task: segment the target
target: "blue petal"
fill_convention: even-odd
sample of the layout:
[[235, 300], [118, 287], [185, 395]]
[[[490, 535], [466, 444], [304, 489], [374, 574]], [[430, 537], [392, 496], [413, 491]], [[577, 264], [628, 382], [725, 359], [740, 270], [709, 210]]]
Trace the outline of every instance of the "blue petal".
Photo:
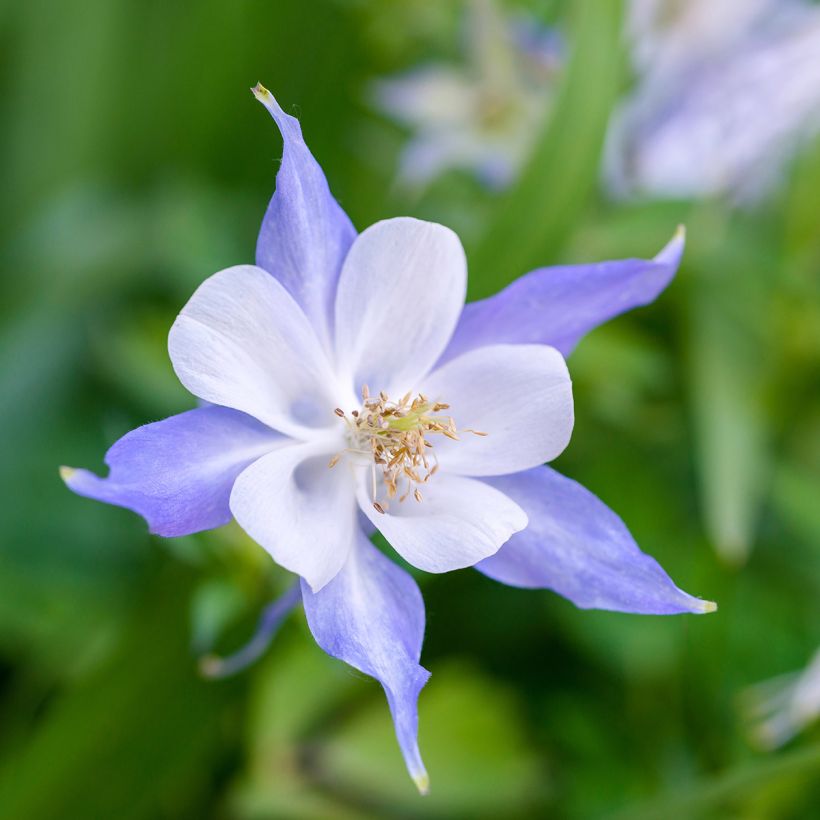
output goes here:
[[519, 504], [530, 517], [527, 529], [514, 535], [497, 553], [475, 566], [486, 575], [509, 585], [528, 588], [548, 588], [564, 596], [581, 608], [594, 608], [643, 614], [705, 613], [716, 610], [715, 604], [691, 596], [679, 589], [655, 560], [640, 550], [621, 519], [595, 496], [579, 484], [547, 467], [538, 467], [526, 472], [487, 480]]
[[103, 479], [88, 471], [62, 467], [61, 473], [67, 485], [78, 494], [135, 511], [146, 519], [152, 532], [164, 536], [180, 536], [220, 526], [230, 521], [229, 496], [236, 477], [253, 461], [274, 449], [286, 439], [249, 416], [227, 408], [208, 405], [133, 430], [114, 444], [106, 454], [105, 461], [110, 468], [109, 476]]
[[256, 263], [276, 277], [289, 291], [313, 323], [319, 337], [326, 346], [330, 344], [334, 299], [341, 265], [356, 234], [351, 221], [333, 197], [323, 172], [304, 142], [298, 120], [284, 112], [267, 89], [258, 84], [252, 92], [272, 115], [283, 137], [283, 159], [276, 178], [276, 189], [265, 214], [257, 241]]
[[672, 279], [677, 270], [686, 243], [682, 227], [653, 260], [628, 259], [595, 264], [553, 267], [537, 269], [525, 275], [494, 296], [466, 305], [453, 337], [442, 358], [442, 363], [472, 348], [501, 343], [536, 343], [554, 346], [566, 357], [586, 333], [621, 313], [653, 301]]
[[417, 738], [417, 701], [419, 692], [429, 678], [429, 672], [419, 665], [425, 622], [424, 607], [420, 591], [411, 576], [379, 552], [360, 532], [346, 565], [319, 593], [313, 593], [307, 583], [302, 581], [304, 607], [310, 629], [319, 646], [329, 654], [376, 678], [385, 689], [400, 746], [410, 774], [422, 793], [428, 789], [428, 777], [420, 756]]

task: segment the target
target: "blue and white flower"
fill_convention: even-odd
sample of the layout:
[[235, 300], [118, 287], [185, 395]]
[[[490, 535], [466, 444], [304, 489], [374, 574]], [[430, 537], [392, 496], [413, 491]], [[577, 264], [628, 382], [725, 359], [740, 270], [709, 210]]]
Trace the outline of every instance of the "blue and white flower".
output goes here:
[[697, 197], [725, 195], [738, 203], [755, 203], [778, 184], [789, 161], [800, 148], [820, 134], [820, 6], [800, 0], [734, 0], [718, 3], [703, 0], [681, 3], [671, 0], [632, 0], [627, 29], [638, 79], [636, 88], [614, 117], [607, 144], [606, 175], [611, 190], [618, 196]]
[[681, 592], [656, 562], [640, 551], [621, 520], [586, 489], [543, 465], [566, 448], [573, 426], [573, 393], [564, 358], [586, 332], [619, 313], [653, 300], [674, 275], [684, 246], [680, 231], [656, 258], [534, 270], [493, 297], [464, 306], [467, 270], [459, 237], [441, 225], [408, 218], [385, 220], [358, 234], [330, 192], [324, 174], [303, 141], [300, 127], [261, 85], [253, 91], [274, 118], [285, 143], [276, 189], [260, 229], [255, 264], [228, 268], [203, 281], [169, 331], [169, 354], [179, 379], [204, 405], [128, 433], [107, 452], [108, 477], [63, 467], [65, 483], [76, 493], [138, 511], [158, 535], [179, 536], [223, 525], [233, 519], [283, 567], [299, 576], [299, 587], [266, 614], [262, 629], [270, 631], [301, 596], [311, 631], [322, 649], [382, 682], [408, 769], [422, 792], [428, 784], [417, 743], [417, 698], [430, 674], [419, 664], [425, 621], [422, 597], [414, 579], [375, 547], [368, 538], [376, 528], [409, 564], [433, 574], [470, 566], [507, 584], [553, 589], [581, 607], [656, 614], [709, 612], [715, 605]]
[[375, 107], [408, 129], [412, 134], [400, 157], [399, 181], [407, 187], [421, 189], [448, 170], [470, 171], [489, 188], [502, 188], [511, 183], [530, 153], [541, 124], [549, 112], [561, 63], [560, 46], [556, 33], [526, 18], [505, 19], [491, 0], [475, 0], [469, 7], [465, 32], [466, 56], [461, 63], [434, 63], [415, 68], [402, 75], [374, 82], [369, 93]]

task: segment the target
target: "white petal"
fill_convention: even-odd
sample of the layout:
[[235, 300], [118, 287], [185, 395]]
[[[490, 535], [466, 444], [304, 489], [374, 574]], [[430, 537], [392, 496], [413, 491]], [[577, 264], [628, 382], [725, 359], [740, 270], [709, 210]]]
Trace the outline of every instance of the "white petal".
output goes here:
[[342, 269], [336, 301], [336, 347], [340, 369], [358, 394], [364, 383], [374, 392], [382, 390], [392, 395], [411, 389], [432, 367], [449, 341], [463, 306], [466, 290], [466, 260], [459, 238], [450, 230], [440, 225], [409, 218], [398, 218], [377, 223], [366, 230], [354, 241]]
[[334, 425], [335, 391], [330, 366], [303, 312], [283, 286], [264, 270], [251, 266], [235, 266], [213, 275], [200, 286], [180, 313], [169, 334], [169, 353], [179, 380], [195, 395], [210, 402], [246, 412], [275, 429], [296, 437], [308, 435], [311, 429]]
[[[360, 481], [358, 495], [361, 508], [397, 552], [410, 563], [426, 572], [439, 573], [471, 566], [495, 552], [515, 533], [525, 528], [528, 520], [522, 508], [500, 491], [482, 482], [459, 476], [437, 473], [421, 490], [424, 498], [420, 504], [411, 496], [401, 504], [396, 498], [390, 502], [387, 513], [381, 514], [373, 507], [372, 490], [366, 480]], [[380, 496], [379, 503], [384, 506], [384, 499]]]
[[354, 492], [355, 482], [344, 462], [328, 469], [330, 456], [327, 447], [315, 444], [286, 446], [258, 460], [240, 474], [231, 493], [230, 504], [232, 513], [242, 528], [269, 553], [278, 564], [304, 578], [315, 592], [333, 578], [345, 563], [356, 533], [357, 511]]
[[[425, 379], [422, 391], [428, 398], [448, 403], [451, 407], [445, 412], [452, 416], [460, 433], [459, 442], [432, 435], [433, 453], [447, 471], [472, 476], [487, 476], [507, 474], [534, 467], [557, 457], [569, 442], [574, 421], [571, 382], [564, 359], [556, 349], [543, 345], [494, 345], [473, 350], [449, 362]], [[475, 436], [466, 429], [481, 431], [487, 436]]]

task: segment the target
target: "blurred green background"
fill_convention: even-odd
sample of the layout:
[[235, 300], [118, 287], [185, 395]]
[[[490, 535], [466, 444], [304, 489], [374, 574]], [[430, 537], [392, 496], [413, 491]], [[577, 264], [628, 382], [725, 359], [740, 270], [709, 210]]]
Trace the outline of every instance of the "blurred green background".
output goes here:
[[[520, 183], [498, 195], [462, 174], [450, 173], [413, 198], [392, 184], [405, 133], [367, 107], [365, 88], [375, 78], [456, 54], [461, 3], [420, 1], [30, 0], [0, 5], [0, 161], [2, 168], [0, 344], [0, 817], [15, 820], [110, 818], [622, 818], [806, 818], [820, 816], [820, 732], [809, 730], [783, 749], [764, 753], [751, 744], [740, 695], [748, 685], [804, 666], [820, 639], [820, 364], [820, 145], [806, 148], [778, 193], [753, 211], [735, 211], [717, 201], [613, 205], [599, 189], [600, 155], [609, 113], [630, 78], [619, 40], [621, 10], [616, 2], [510, 3], [560, 26], [573, 46], [553, 112]], [[259, 79], [295, 114], [335, 193], [359, 229], [380, 218], [408, 213], [452, 225], [468, 247], [472, 297], [490, 294], [535, 265], [653, 255], [683, 222], [690, 238], [681, 274], [657, 303], [595, 331], [570, 358], [578, 414], [574, 437], [557, 468], [585, 484], [622, 515], [638, 541], [688, 591], [720, 603], [714, 616], [663, 618], [580, 611], [550, 592], [513, 591], [470, 571], [421, 579], [429, 619], [422, 662], [434, 673], [420, 700], [420, 740], [433, 785], [429, 798], [418, 798], [402, 764], [381, 687], [318, 650], [297, 611], [260, 663], [233, 679], [211, 683], [197, 676], [197, 658], [208, 650], [231, 651], [249, 637], [261, 608], [288, 580], [234, 525], [189, 539], [151, 539], [138, 516], [69, 494], [57, 475], [59, 463], [100, 468], [106, 447], [131, 428], [193, 406], [166, 359], [166, 330], [197, 284], [221, 267], [252, 261], [256, 232], [272, 188], [282, 144], [272, 122], [247, 90]]]

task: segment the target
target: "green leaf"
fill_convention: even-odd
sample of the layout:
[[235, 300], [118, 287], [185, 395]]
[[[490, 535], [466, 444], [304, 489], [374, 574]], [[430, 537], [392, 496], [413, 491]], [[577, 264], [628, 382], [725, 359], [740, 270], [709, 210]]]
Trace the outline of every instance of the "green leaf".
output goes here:
[[[738, 290], [741, 284], [735, 276], [727, 283], [710, 274], [695, 280], [689, 341], [690, 375], [702, 500], [707, 531], [721, 557], [730, 564], [742, 564], [746, 559], [754, 538], [770, 463], [768, 421], [761, 401], [767, 376], [765, 368], [766, 344], [759, 325], [757, 311], [738, 307]], [[747, 278], [743, 301], [752, 297]]]
[[783, 817], [788, 815], [777, 813], [762, 815], [746, 811], [728, 812], [727, 806], [749, 806], [765, 792], [785, 782], [794, 781], [792, 785], [802, 784], [804, 789], [820, 771], [820, 744], [745, 764], [721, 777], [690, 784], [685, 788], [646, 804], [633, 807], [612, 815], [608, 820], [670, 820], [706, 817]]
[[227, 742], [223, 736], [224, 709], [234, 688], [200, 681], [187, 648], [185, 607], [189, 584], [177, 571], [154, 584], [152, 593], [136, 610], [134, 623], [111, 660], [86, 679], [77, 682], [49, 704], [30, 731], [27, 740], [0, 761], [0, 802], [4, 816], [18, 820], [45, 820], [49, 818], [117, 818], [131, 820], [155, 818], [167, 812], [171, 816], [202, 816], [195, 807], [208, 795], [212, 768], [222, 756]]
[[271, 652], [251, 671], [252, 680], [246, 726], [247, 763], [233, 787], [229, 800], [234, 815], [245, 820], [283, 816], [309, 819], [326, 816], [338, 817], [343, 820], [361, 815], [342, 806], [339, 801], [318, 791], [313, 769], [312, 736], [334, 722], [336, 715], [345, 713], [362, 683], [347, 666], [330, 658], [316, 645], [303, 622], [302, 630], [286, 629], [278, 635]]
[[572, 53], [557, 100], [529, 162], [522, 171], [516, 184], [499, 202], [497, 212], [471, 259], [470, 297], [479, 298], [499, 289], [530, 268], [547, 263], [566, 240], [598, 181], [601, 153], [609, 116], [619, 88], [621, 72], [621, 3], [579, 0], [572, 4], [572, 19], [567, 37]]

